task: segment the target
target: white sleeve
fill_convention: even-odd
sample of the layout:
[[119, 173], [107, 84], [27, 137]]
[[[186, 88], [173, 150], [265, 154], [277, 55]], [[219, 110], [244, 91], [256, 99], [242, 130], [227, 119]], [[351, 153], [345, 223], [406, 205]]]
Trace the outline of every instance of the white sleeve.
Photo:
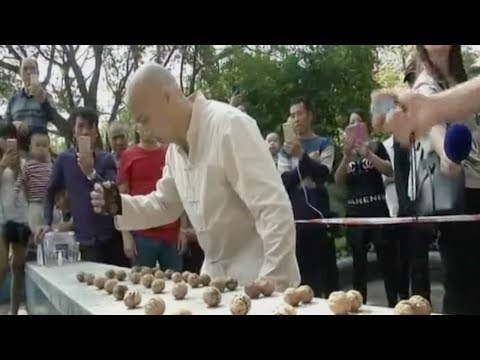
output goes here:
[[263, 241], [265, 255], [259, 276], [271, 279], [275, 282], [278, 288], [285, 288], [299, 283], [299, 273], [295, 255], [295, 226], [292, 208], [280, 176], [273, 163], [267, 147], [254, 120], [246, 116], [237, 115], [232, 121], [226, 122], [225, 126], [227, 127], [222, 144], [223, 159], [228, 181], [249, 210], [255, 220], [257, 232]]
[[335, 158], [335, 148], [333, 145], [329, 145], [321, 152], [320, 157], [320, 163], [325, 166], [328, 167], [330, 174], [332, 171]]
[[148, 229], [161, 226], [172, 223], [179, 219], [184, 209], [178, 193], [176, 185], [170, 169], [168, 152], [162, 178], [157, 183], [156, 190], [148, 195], [136, 196], [122, 195], [122, 215], [116, 217], [116, 226], [118, 230], [125, 231], [130, 231]]
[[278, 155], [277, 168], [279, 173], [282, 174], [287, 171], [289, 171], [293, 169], [293, 164], [291, 159], [287, 158], [283, 152], [281, 150]]

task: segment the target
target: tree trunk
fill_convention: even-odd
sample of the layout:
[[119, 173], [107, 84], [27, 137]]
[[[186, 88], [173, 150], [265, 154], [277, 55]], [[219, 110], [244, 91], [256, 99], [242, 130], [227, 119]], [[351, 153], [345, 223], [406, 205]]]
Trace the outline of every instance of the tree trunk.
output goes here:
[[188, 45], [185, 45], [183, 49], [181, 61], [180, 76], [180, 86], [183, 93], [185, 93], [184, 88], [183, 79], [184, 69], [186, 57], [187, 49], [188, 49]]
[[198, 69], [197, 65], [198, 50], [198, 46], [200, 45], [194, 45], [193, 64], [192, 77], [190, 82], [189, 93], [188, 95], [193, 94], [195, 90], [196, 80]]

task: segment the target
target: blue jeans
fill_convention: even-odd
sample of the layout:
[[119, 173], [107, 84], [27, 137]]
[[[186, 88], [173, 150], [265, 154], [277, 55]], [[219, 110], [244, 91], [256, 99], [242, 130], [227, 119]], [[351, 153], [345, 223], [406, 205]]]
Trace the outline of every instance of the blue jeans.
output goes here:
[[178, 253], [176, 244], [170, 244], [164, 241], [157, 239], [151, 239], [135, 234], [134, 236], [137, 252], [137, 256], [134, 263], [138, 266], [142, 266], [155, 267], [157, 260], [162, 270], [171, 269], [178, 272], [182, 271], [182, 258]]

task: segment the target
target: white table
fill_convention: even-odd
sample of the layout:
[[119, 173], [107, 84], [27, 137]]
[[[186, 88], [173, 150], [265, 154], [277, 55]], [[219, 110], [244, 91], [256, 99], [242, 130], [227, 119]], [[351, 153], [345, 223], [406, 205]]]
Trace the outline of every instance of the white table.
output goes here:
[[[45, 296], [51, 306], [55, 308], [57, 313], [65, 315], [144, 315], [143, 306], [153, 297], [161, 297], [166, 303], [166, 315], [170, 314], [180, 308], [189, 309], [195, 315], [230, 315], [229, 306], [230, 300], [240, 291], [223, 293], [221, 304], [218, 308], [208, 308], [202, 299], [203, 288], [193, 289], [189, 286], [188, 294], [184, 300], [175, 300], [170, 292], [173, 285], [173, 281], [166, 281], [166, 286], [162, 294], [154, 295], [151, 289], [147, 289], [140, 284], [134, 285], [127, 279], [123, 283], [130, 289], [136, 289], [141, 292], [142, 300], [140, 307], [133, 310], [128, 310], [122, 301], [117, 301], [104, 290], [99, 290], [93, 286], [88, 286], [84, 283], [79, 283], [76, 279], [76, 274], [81, 271], [103, 276], [108, 269], [121, 269], [108, 265], [84, 262], [75, 264], [66, 264], [62, 267], [42, 267], [32, 263], [27, 265], [27, 306], [30, 302], [28, 284], [36, 286]], [[249, 315], [271, 315], [278, 306], [283, 303], [281, 294], [275, 294], [271, 297], [252, 300], [252, 307]], [[297, 315], [332, 315], [325, 300], [315, 298], [312, 303], [307, 305], [302, 305], [297, 308]], [[377, 307], [363, 306], [359, 315], [393, 315], [392, 309]], [[35, 314], [41, 311], [31, 311]], [[128, 273], [130, 269], [123, 269]], [[30, 304], [30, 308], [36, 304]]]

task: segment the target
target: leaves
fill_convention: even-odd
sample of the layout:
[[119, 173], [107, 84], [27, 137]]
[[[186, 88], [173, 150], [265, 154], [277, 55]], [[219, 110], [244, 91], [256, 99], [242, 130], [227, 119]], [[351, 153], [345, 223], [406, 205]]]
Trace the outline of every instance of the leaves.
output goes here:
[[[123, 100], [128, 79], [143, 62], [155, 61], [171, 69], [180, 79], [181, 85], [187, 95], [197, 90], [203, 90], [209, 97], [226, 102], [232, 95], [233, 89], [240, 88], [248, 112], [257, 120], [262, 132], [281, 131], [281, 125], [287, 118], [291, 98], [304, 95], [311, 98], [315, 106], [315, 130], [320, 134], [336, 138], [340, 128], [344, 128], [349, 111], [354, 108], [360, 108], [368, 113], [370, 91], [380, 86], [391, 87], [401, 84], [408, 59], [412, 56], [414, 45], [159, 45], [0, 45], [0, 105], [22, 86], [18, 74], [22, 58], [29, 56], [37, 58], [40, 64], [44, 84], [54, 100], [59, 114], [57, 123], [63, 136], [70, 136], [66, 116], [72, 108], [83, 105], [92, 106], [98, 111], [102, 119], [110, 122], [118, 119], [125, 106]], [[464, 46], [465, 65], [470, 76], [479, 75], [478, 54], [472, 47]]]
[[372, 74], [375, 56], [371, 46], [311, 46], [255, 48], [250, 47], [233, 49], [227, 59], [203, 75], [201, 87], [207, 89], [212, 97], [222, 101], [231, 96], [233, 87], [239, 86], [242, 90], [248, 111], [258, 122], [263, 132], [275, 130], [279, 131], [281, 124], [287, 120], [290, 102], [293, 97], [304, 95], [310, 97], [315, 105], [316, 113], [315, 129], [323, 135], [334, 136], [340, 127], [344, 126], [349, 110], [355, 108], [368, 109], [369, 97], [375, 85]]

